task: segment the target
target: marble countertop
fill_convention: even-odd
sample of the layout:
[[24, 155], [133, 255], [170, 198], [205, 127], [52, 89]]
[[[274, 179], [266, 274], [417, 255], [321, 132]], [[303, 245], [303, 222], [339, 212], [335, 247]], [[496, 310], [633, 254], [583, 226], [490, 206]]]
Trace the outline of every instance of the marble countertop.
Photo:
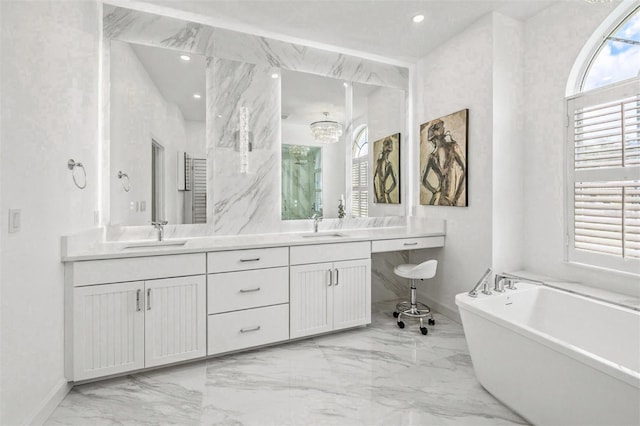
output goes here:
[[395, 227], [359, 229], [338, 229], [314, 233], [310, 232], [261, 234], [180, 238], [169, 238], [164, 241], [170, 243], [177, 240], [186, 241], [185, 245], [173, 245], [150, 247], [129, 247], [138, 243], [150, 243], [154, 240], [99, 242], [74, 250], [69, 250], [63, 243], [62, 262], [68, 262], [163, 255], [195, 253], [257, 248], [307, 245], [381, 240], [403, 238], [432, 237], [440, 237], [445, 236], [444, 229], [436, 229], [428, 227], [399, 226]]

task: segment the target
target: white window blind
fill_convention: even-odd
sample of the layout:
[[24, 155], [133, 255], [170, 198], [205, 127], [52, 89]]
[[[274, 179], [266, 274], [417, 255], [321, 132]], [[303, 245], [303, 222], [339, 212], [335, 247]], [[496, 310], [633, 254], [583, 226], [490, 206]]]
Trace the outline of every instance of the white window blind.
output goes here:
[[640, 78], [625, 83], [590, 92], [568, 99], [568, 177], [567, 200], [568, 260], [629, 272], [640, 273]]
[[352, 166], [352, 217], [368, 217], [368, 157], [364, 156], [353, 160]]

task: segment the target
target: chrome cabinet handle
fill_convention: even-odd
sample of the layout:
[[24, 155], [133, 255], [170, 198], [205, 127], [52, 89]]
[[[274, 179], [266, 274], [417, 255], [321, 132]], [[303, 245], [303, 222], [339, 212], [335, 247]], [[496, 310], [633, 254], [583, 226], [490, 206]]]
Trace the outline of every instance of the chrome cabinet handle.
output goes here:
[[139, 288], [136, 292], [136, 311], [141, 311], [140, 300], [141, 291]]
[[417, 243], [419, 242], [415, 242], [409, 243], [405, 242], [404, 245], [407, 246], [411, 246], [419, 244]]
[[242, 333], [246, 333], [250, 332], [259, 331], [261, 328], [261, 326], [257, 326], [253, 327], [245, 328], [240, 329], [241, 334]]
[[337, 268], [335, 269], [336, 275], [335, 286], [338, 286], [339, 282], [339, 269]]
[[247, 289], [240, 289], [240, 293], [247, 293], [259, 291], [262, 289], [259, 287], [255, 287], [257, 288]]
[[240, 262], [249, 262], [260, 261], [260, 257], [256, 258], [246, 259], [240, 259]]
[[328, 286], [332, 286], [333, 277], [333, 273], [332, 269], [329, 269], [327, 270], [329, 279], [328, 282]]
[[147, 310], [150, 310], [151, 308], [151, 288], [147, 289]]

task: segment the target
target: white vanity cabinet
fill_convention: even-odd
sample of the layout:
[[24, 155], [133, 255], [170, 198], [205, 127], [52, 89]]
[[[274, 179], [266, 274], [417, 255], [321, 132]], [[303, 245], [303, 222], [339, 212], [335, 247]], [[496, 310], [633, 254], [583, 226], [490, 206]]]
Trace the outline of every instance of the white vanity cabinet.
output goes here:
[[369, 242], [356, 242], [354, 243], [324, 244], [291, 247], [290, 288], [290, 338], [297, 338], [371, 323], [371, 264], [370, 255], [371, 251]]
[[207, 305], [208, 317], [208, 354], [212, 355], [289, 340], [289, 247], [284, 247], [237, 250], [207, 253], [207, 263], [208, 275], [208, 301]]
[[[206, 309], [205, 254], [189, 254], [77, 262], [67, 265], [67, 306], [71, 307], [66, 316], [66, 334], [67, 354], [74, 354], [66, 360], [67, 378], [78, 381], [206, 356]], [[158, 276], [176, 276], [172, 278], [158, 278]], [[124, 282], [112, 282], [113, 278]], [[137, 280], [127, 281], [134, 276]], [[143, 276], [150, 279], [140, 280]]]

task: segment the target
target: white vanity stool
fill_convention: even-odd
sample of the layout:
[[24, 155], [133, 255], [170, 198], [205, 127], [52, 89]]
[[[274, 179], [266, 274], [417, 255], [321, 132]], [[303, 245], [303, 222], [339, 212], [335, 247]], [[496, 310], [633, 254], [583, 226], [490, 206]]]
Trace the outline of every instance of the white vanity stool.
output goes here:
[[394, 273], [401, 277], [411, 279], [410, 296], [410, 301], [401, 302], [396, 305], [396, 311], [392, 314], [397, 320], [397, 324], [399, 328], [404, 328], [405, 325], [401, 318], [404, 316], [414, 319], [419, 319], [420, 325], [420, 330], [423, 335], [427, 334], [428, 330], [423, 323], [423, 318], [429, 316], [428, 325], [435, 325], [431, 309], [426, 305], [416, 300], [416, 291], [415, 280], [421, 280], [430, 279], [435, 276], [437, 268], [437, 260], [429, 260], [417, 265], [413, 264], [403, 264], [399, 265], [394, 268]]

